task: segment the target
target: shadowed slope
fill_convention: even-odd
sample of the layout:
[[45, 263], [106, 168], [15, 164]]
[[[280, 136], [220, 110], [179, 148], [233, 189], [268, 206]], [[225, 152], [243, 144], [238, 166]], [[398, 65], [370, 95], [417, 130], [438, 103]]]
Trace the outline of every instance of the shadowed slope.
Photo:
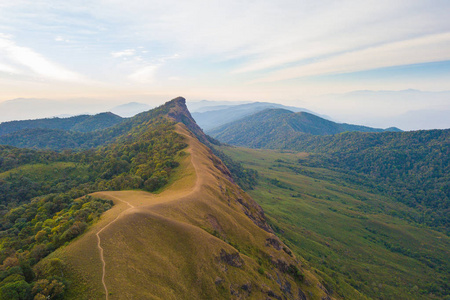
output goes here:
[[[73, 281], [68, 299], [242, 299], [279, 299], [283, 296], [289, 299], [324, 298], [328, 297], [325, 289], [314, 276], [302, 268], [290, 251], [270, 230], [266, 223], [262, 208], [229, 179], [229, 172], [219, 159], [215, 157], [207, 147], [198, 141], [182, 124], [177, 124], [177, 131], [186, 137], [188, 155], [183, 156], [174, 181], [159, 194], [152, 194], [139, 191], [102, 192], [95, 195], [114, 200], [115, 206], [103, 215], [101, 220], [79, 239], [55, 254], [66, 262], [66, 269]], [[102, 281], [102, 263], [97, 245], [97, 233], [99, 237], [105, 263], [104, 281], [110, 294], [106, 298]], [[184, 109], [183, 98], [174, 110]]]

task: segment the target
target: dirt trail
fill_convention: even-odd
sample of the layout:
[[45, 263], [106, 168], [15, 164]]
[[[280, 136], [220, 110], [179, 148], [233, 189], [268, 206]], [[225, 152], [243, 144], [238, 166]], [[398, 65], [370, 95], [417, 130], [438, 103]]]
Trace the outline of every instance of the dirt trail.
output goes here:
[[108, 300], [108, 295], [109, 295], [105, 280], [106, 270], [105, 272], [106, 266], [106, 262], [105, 262], [103, 253], [104, 251], [102, 247], [101, 246], [101, 242], [100, 233], [108, 227], [119, 219], [124, 213], [130, 209], [134, 208], [135, 206], [126, 201], [112, 195], [108, 195], [112, 198], [113, 198], [118, 201], [125, 203], [129, 206], [129, 208], [120, 213], [114, 220], [110, 222], [102, 228], [96, 233], [97, 239], [98, 241], [97, 246], [99, 250], [101, 262], [102, 262], [102, 283], [105, 290], [106, 300]]
[[[100, 233], [102, 232], [122, 217], [126, 213], [133, 209], [148, 208], [157, 204], [173, 201], [185, 196], [190, 195], [199, 191], [202, 185], [203, 181], [200, 169], [200, 164], [195, 153], [196, 152], [191, 150], [195, 147], [193, 144], [194, 138], [188, 134], [184, 128], [177, 126], [177, 132], [186, 137], [189, 146], [186, 151], [190, 153], [190, 163], [194, 168], [196, 179], [193, 186], [183, 189], [175, 191], [168, 190], [156, 195], [145, 192], [135, 191], [107, 191], [94, 193], [94, 195], [101, 196], [105, 196], [121, 202], [127, 205], [129, 207], [120, 213], [110, 222], [105, 225], [96, 233], [97, 241], [97, 246], [102, 264], [102, 284], [105, 290], [106, 300], [109, 300], [109, 292], [105, 281], [106, 273], [106, 262], [104, 258], [104, 251], [101, 245], [101, 240]], [[145, 205], [134, 205], [125, 199], [131, 200], [128, 198], [142, 198], [143, 195], [146, 198]]]

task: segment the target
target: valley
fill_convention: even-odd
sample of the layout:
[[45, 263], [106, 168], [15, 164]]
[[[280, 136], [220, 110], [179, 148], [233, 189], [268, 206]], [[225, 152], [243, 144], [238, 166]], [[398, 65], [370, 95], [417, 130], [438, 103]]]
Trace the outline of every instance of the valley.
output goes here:
[[218, 148], [236, 161], [241, 161], [244, 167], [253, 169], [258, 172], [257, 184], [253, 188], [246, 191], [260, 204], [266, 213], [269, 223], [286, 244], [297, 254], [305, 258], [327, 283], [327, 287], [346, 299], [442, 299], [448, 296], [450, 240], [447, 235], [412, 221], [405, 216], [416, 213], [415, 209], [398, 202], [395, 198], [373, 188], [373, 179], [360, 175], [356, 176], [348, 173], [344, 170], [331, 169], [324, 165], [312, 165], [308, 162], [314, 159], [311, 154], [289, 151], [248, 149], [222, 146]]

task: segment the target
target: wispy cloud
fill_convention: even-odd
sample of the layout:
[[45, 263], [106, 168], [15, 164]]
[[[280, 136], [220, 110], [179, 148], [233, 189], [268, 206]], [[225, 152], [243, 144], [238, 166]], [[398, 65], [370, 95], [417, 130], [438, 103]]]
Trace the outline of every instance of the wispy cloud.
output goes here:
[[71, 41], [67, 39], [66, 39], [61, 36], [56, 36], [54, 40], [57, 42], [63, 42], [67, 43]]
[[138, 83], [151, 83], [155, 81], [155, 75], [157, 70], [159, 66], [152, 65], [150, 66], [146, 66], [139, 69], [128, 76], [129, 79]]
[[268, 75], [252, 82], [271, 82], [301, 77], [331, 74], [347, 73], [393, 66], [442, 61], [450, 60], [450, 33], [443, 33], [388, 44], [345, 53], [333, 56], [314, 62], [295, 67], [285, 68], [281, 70], [273, 72]]
[[133, 56], [135, 55], [136, 51], [135, 49], [127, 49], [125, 50], [116, 52], [112, 52], [111, 55], [116, 58], [124, 57]]
[[140, 46], [135, 49], [128, 49], [116, 52], [112, 52], [111, 55], [115, 58], [121, 58], [121, 62], [116, 66], [121, 69], [124, 74], [128, 74], [125, 78], [133, 83], [142, 84], [146, 84], [155, 83], [157, 80], [157, 73], [159, 69], [163, 68], [165, 64], [169, 61], [178, 59], [180, 56], [179, 54], [167, 55], [156, 55], [156, 56], [149, 54], [145, 47]]
[[0, 72], [2, 72], [12, 74], [19, 74], [20, 72], [19, 70], [11, 66], [6, 64], [0, 63]]
[[70, 71], [59, 65], [54, 63], [47, 59], [42, 55], [29, 48], [16, 45], [16, 44], [10, 37], [0, 36], [0, 52], [4, 60], [15, 67], [7, 66], [6, 70], [9, 70], [10, 72], [26, 74], [30, 71], [35, 75], [39, 76], [45, 79], [49, 79], [61, 81], [82, 81], [84, 80], [82, 76], [74, 72]]
[[[450, 2], [446, 0], [413, 0], [403, 1], [381, 0], [318, 0], [314, 1], [274, 0], [249, 1], [231, 0], [223, 2], [198, 0], [184, 1], [175, 0], [155, 1], [127, 0], [126, 5], [120, 0], [79, 0], [56, 1], [52, 0], [16, 0], [0, 5], [0, 30], [18, 36], [14, 39], [3, 36], [0, 60], [0, 71], [25, 77], [30, 73], [43, 78], [59, 78], [67, 81], [80, 79], [81, 75], [68, 69], [75, 69], [99, 81], [124, 88], [138, 86], [129, 83], [141, 83], [144, 88], [149, 82], [181, 86], [190, 78], [189, 84], [203, 89], [230, 90], [228, 84], [244, 94], [263, 89], [269, 93], [269, 85], [248, 85], [249, 82], [273, 82], [280, 90], [289, 86], [291, 95], [301, 94], [299, 87], [292, 85], [289, 79], [298, 77], [314, 79], [315, 75], [343, 73], [409, 64], [447, 60], [450, 47], [448, 43]], [[332, 90], [336, 83], [317, 83], [318, 88], [310, 85], [311, 89], [322, 90], [324, 86]], [[450, 89], [448, 81], [443, 80], [440, 89]], [[396, 82], [380, 80], [380, 84], [389, 84], [391, 89]], [[183, 78], [174, 82], [169, 78]], [[339, 85], [339, 89], [350, 89], [346, 87]], [[424, 77], [423, 82], [432, 81]], [[353, 83], [352, 88], [361, 83]], [[361, 85], [359, 89], [368, 88]]]

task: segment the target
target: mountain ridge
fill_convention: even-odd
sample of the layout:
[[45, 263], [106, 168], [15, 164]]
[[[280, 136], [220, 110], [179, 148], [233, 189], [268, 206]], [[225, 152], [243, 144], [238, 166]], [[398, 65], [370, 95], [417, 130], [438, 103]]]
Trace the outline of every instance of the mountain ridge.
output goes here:
[[[198, 124], [203, 130], [207, 131], [217, 127], [246, 117], [264, 110], [272, 108], [277, 109], [275, 108], [285, 109], [294, 112], [306, 111], [317, 115], [319, 115], [311, 111], [304, 108], [295, 107], [291, 106], [287, 106], [275, 103], [263, 102], [254, 102], [243, 104], [230, 106], [215, 110], [198, 112], [193, 112], [192, 115]], [[325, 116], [321, 117], [329, 118]]]
[[[304, 134], [319, 135], [331, 135], [349, 131], [372, 132], [384, 132], [388, 129], [380, 129], [343, 123], [338, 123], [321, 118], [307, 112], [299, 112], [295, 113], [291, 111], [283, 109], [267, 109], [233, 122], [226, 124], [214, 129], [207, 131], [212, 137], [226, 143], [243, 146], [249, 145], [245, 141], [251, 141], [252, 144], [257, 145], [266, 141], [293, 139]], [[389, 128], [390, 131], [400, 131], [396, 128]]]

